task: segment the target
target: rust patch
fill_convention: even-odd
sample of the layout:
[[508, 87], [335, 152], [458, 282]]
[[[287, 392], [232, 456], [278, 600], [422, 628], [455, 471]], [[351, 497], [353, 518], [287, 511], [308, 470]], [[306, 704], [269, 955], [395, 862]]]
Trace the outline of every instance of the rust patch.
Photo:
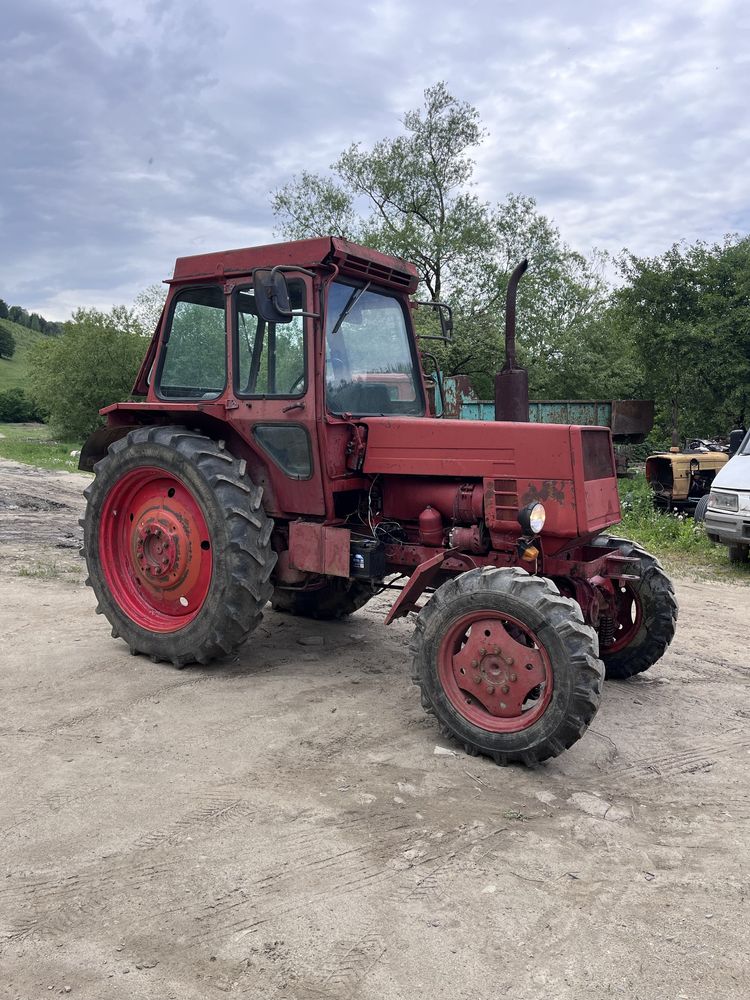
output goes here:
[[[565, 491], [565, 481], [544, 480], [539, 488], [534, 484], [530, 484], [528, 488], [521, 497], [521, 505], [525, 506], [530, 503], [539, 502], [544, 502], [552, 500], [559, 504], [564, 506], [566, 504]], [[574, 502], [570, 504], [574, 507]]]

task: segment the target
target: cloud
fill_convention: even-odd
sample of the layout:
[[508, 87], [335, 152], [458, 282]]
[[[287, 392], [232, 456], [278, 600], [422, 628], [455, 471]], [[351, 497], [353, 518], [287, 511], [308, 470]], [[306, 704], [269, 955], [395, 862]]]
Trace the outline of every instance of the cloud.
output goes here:
[[324, 170], [351, 141], [369, 142], [398, 131], [401, 114], [420, 103], [423, 89], [443, 78], [456, 96], [476, 104], [490, 134], [477, 156], [478, 193], [494, 202], [510, 191], [533, 195], [576, 249], [629, 247], [637, 253], [658, 253], [677, 239], [718, 238], [726, 231], [748, 228], [750, 185], [746, 168], [750, 143], [744, 104], [750, 65], [744, 47], [750, 12], [740, 0], [687, 5], [667, 0], [657, 6], [638, 0], [626, 5], [540, 0], [529, 8], [486, 0], [405, 4], [391, 0], [353, 5], [336, 0], [315, 8], [308, 3], [213, 5], [193, 0], [5, 0], [0, 85], [0, 230], [0, 296], [60, 319], [76, 304], [107, 306], [168, 275], [176, 255], [269, 241], [273, 228], [269, 192], [303, 169]]

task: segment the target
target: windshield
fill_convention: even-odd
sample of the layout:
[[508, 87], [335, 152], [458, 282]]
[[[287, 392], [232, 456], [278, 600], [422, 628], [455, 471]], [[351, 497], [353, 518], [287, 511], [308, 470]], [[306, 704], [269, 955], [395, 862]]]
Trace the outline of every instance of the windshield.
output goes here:
[[329, 289], [326, 323], [326, 396], [328, 409], [336, 414], [349, 413], [360, 415], [423, 415], [424, 409], [421, 386], [406, 326], [403, 307], [396, 298], [374, 291], [334, 282]]

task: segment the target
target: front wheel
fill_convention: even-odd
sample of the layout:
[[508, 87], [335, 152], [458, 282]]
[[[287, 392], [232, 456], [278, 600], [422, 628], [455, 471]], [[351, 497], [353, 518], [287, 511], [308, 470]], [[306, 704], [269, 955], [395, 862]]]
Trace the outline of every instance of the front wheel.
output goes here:
[[678, 606], [673, 587], [657, 559], [632, 541], [601, 535], [594, 544], [618, 549], [623, 556], [638, 556], [640, 567], [637, 580], [625, 581], [615, 588], [615, 618], [600, 624], [600, 654], [605, 666], [607, 679], [626, 679], [648, 669], [662, 657], [674, 637], [678, 612]]
[[414, 657], [413, 681], [420, 687], [423, 707], [435, 715], [446, 733], [456, 739], [469, 754], [483, 753], [500, 764], [516, 762], [532, 765], [563, 752], [581, 738], [599, 708], [604, 670], [599, 658], [596, 632], [584, 624], [579, 605], [561, 596], [552, 581], [529, 575], [519, 568], [484, 568], [465, 573], [441, 585], [418, 616], [412, 646]]

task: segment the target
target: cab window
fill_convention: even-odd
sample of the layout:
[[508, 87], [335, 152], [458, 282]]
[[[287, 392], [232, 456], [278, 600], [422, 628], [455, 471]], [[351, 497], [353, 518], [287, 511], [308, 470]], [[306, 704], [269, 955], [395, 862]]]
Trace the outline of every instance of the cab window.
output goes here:
[[421, 383], [402, 305], [397, 298], [361, 287], [355, 287], [334, 281], [329, 287], [326, 323], [326, 397], [328, 410], [336, 414], [349, 413], [359, 415], [424, 415], [424, 404]]
[[189, 289], [180, 293], [174, 302], [162, 352], [158, 385], [158, 395], [167, 399], [208, 399], [220, 396], [226, 385], [226, 327], [225, 296], [219, 285]]
[[[303, 395], [306, 388], [304, 321], [301, 316], [296, 316], [287, 324], [267, 323], [257, 315], [253, 289], [249, 287], [237, 290], [234, 297], [235, 355], [235, 390], [238, 396], [272, 396], [289, 397]], [[298, 279], [289, 279], [288, 284], [292, 310], [305, 309], [305, 285]]]

